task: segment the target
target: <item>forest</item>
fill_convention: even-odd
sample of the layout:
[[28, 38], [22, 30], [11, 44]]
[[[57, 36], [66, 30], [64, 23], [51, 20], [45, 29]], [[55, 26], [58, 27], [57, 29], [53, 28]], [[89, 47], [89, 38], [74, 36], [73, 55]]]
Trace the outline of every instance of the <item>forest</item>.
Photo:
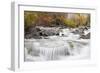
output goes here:
[[86, 13], [68, 13], [54, 12], [44, 12], [30, 11], [24, 11], [24, 22], [25, 32], [29, 32], [30, 27], [31, 28], [34, 28], [36, 26], [51, 27], [66, 27], [73, 28], [77, 28], [81, 26], [90, 26], [90, 14]]

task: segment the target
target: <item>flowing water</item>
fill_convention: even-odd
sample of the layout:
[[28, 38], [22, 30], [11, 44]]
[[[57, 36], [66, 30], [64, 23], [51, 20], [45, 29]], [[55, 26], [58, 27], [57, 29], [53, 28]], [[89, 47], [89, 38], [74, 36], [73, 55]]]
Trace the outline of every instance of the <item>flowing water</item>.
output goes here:
[[[91, 40], [87, 39], [79, 39], [79, 35], [76, 35], [67, 30], [65, 30], [64, 34], [66, 34], [66, 36], [53, 36], [49, 36], [48, 39], [26, 39], [25, 42], [25, 61], [40, 61], [55, 60], [60, 60], [64, 59], [64, 60], [68, 59], [66, 60], [71, 59], [80, 59], [89, 58], [90, 52], [90, 43], [89, 41]], [[60, 33], [60, 35], [63, 33], [64, 32]]]

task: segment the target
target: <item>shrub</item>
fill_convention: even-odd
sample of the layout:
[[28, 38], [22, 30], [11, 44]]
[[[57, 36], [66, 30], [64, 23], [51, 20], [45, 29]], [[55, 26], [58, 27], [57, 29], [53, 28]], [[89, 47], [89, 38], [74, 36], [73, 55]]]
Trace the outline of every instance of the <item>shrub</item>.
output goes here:
[[64, 22], [65, 25], [69, 27], [75, 28], [76, 26], [76, 24], [74, 20], [69, 19], [65, 19]]

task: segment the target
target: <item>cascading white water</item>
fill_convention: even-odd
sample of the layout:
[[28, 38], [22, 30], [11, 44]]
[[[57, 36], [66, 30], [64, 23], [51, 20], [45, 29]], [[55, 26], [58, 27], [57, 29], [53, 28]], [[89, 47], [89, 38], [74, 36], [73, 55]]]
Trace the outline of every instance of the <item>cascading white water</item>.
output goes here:
[[[30, 59], [33, 61], [49, 60], [53, 60], [64, 59], [70, 59], [71, 56], [71, 60], [73, 58], [77, 59], [77, 58], [88, 57], [89, 55], [89, 39], [85, 40], [87, 39], [78, 39], [79, 37], [79, 35], [76, 35], [69, 32], [71, 31], [66, 30], [68, 31], [63, 32], [64, 33], [66, 32], [66, 35], [69, 35], [65, 37], [61, 36], [49, 36], [49, 39], [34, 39], [26, 40], [25, 43], [25, 48], [27, 48], [27, 50], [24, 50], [28, 52], [28, 55], [25, 55], [25, 58], [27, 62], [27, 57], [29, 61], [29, 56], [30, 54]], [[77, 55], [78, 57], [76, 58]]]

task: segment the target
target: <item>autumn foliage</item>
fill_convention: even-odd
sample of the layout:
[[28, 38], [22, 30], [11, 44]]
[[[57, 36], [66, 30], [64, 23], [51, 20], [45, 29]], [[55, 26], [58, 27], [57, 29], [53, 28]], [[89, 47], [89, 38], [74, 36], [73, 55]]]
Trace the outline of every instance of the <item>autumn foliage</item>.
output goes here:
[[72, 28], [83, 26], [90, 26], [90, 14], [86, 13], [67, 13], [53, 12], [43, 12], [29, 11], [25, 11], [24, 14], [24, 21], [25, 31], [26, 31], [31, 27], [39, 26], [50, 27], [60, 26], [64, 26]]

